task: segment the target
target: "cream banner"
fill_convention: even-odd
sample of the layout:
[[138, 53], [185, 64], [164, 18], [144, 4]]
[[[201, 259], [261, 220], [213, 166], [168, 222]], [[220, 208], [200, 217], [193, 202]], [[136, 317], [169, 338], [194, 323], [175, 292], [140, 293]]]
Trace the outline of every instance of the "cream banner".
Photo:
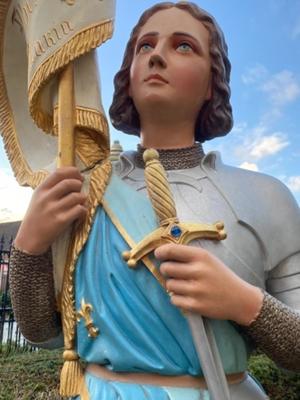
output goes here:
[[84, 190], [88, 193], [88, 214], [83, 224], [71, 226], [52, 246], [54, 273], [58, 307], [62, 314], [65, 349], [60, 391], [62, 395], [67, 397], [81, 393], [82, 373], [75, 348], [76, 311], [74, 305], [74, 272], [77, 258], [88, 237], [95, 211], [101, 202], [111, 171], [108, 126], [102, 107], [97, 62], [94, 49], [112, 36], [115, 7], [115, 0], [0, 0], [0, 130], [3, 137], [5, 148], [13, 170], [19, 183], [34, 188], [54, 169], [57, 163], [58, 139], [57, 133], [60, 108], [58, 102], [60, 74], [68, 64], [73, 63], [75, 107], [74, 128], [76, 164], [85, 176]]
[[56, 163], [57, 151], [57, 98], [59, 73], [69, 62], [74, 62], [76, 119], [76, 162], [82, 169], [91, 167], [108, 157], [109, 151], [108, 125], [102, 109], [97, 62], [94, 49], [112, 36], [115, 2], [110, 0], [0, 0], [0, 44], [1, 48], [0, 81], [0, 127], [6, 151], [17, 180], [22, 185], [29, 185], [34, 188], [40, 183]]

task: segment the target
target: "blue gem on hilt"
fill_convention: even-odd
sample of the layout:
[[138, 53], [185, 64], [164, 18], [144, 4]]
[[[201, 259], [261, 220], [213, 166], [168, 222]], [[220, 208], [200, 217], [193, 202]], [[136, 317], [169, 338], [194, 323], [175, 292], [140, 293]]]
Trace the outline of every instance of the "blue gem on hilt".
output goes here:
[[182, 232], [181, 228], [179, 226], [175, 225], [171, 228], [170, 232], [173, 237], [178, 238], [181, 236]]

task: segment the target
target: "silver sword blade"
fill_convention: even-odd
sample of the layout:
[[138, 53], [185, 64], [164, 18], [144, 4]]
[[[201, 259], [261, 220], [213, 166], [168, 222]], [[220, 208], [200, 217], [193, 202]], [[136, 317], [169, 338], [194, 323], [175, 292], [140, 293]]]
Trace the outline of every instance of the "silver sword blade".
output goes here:
[[188, 314], [187, 318], [189, 323], [193, 338], [194, 344], [196, 349], [207, 386], [212, 400], [230, 400], [230, 395], [228, 385], [218, 349], [214, 338], [214, 334], [208, 320], [203, 318], [199, 315], [193, 314]]

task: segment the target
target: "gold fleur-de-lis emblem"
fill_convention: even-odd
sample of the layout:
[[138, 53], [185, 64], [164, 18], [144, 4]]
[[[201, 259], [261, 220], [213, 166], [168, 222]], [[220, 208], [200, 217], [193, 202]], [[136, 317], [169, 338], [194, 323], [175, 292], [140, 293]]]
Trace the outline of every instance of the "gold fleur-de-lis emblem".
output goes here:
[[85, 298], [82, 298], [81, 303], [81, 308], [76, 314], [78, 323], [83, 318], [85, 322], [85, 326], [88, 331], [88, 336], [92, 338], [96, 338], [99, 334], [99, 330], [96, 326], [95, 328], [93, 320], [91, 317], [91, 314], [93, 310], [93, 308], [91, 304], [87, 304], [84, 299]]

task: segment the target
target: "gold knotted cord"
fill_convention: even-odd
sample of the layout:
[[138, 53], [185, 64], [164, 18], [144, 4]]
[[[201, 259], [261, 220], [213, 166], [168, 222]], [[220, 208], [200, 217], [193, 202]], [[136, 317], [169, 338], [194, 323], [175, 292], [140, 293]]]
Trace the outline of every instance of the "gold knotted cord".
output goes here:
[[[75, 291], [75, 270], [76, 262], [81, 251], [88, 238], [89, 234], [97, 208], [102, 202], [102, 198], [106, 188], [111, 172], [111, 164], [108, 158], [108, 154], [105, 150], [102, 155], [103, 159], [102, 163], [94, 168], [90, 176], [90, 184], [87, 202], [88, 206], [88, 213], [84, 223], [75, 227], [72, 232], [64, 274], [64, 282], [62, 294], [61, 303], [63, 317], [62, 321], [64, 336], [64, 344], [65, 350], [63, 354], [64, 363], [61, 371], [60, 386], [60, 395], [63, 397], [68, 397], [80, 395], [82, 399], [88, 399], [87, 391], [85, 388], [83, 370], [77, 353], [75, 350], [76, 324]], [[81, 394], [84, 389], [86, 395]]]

